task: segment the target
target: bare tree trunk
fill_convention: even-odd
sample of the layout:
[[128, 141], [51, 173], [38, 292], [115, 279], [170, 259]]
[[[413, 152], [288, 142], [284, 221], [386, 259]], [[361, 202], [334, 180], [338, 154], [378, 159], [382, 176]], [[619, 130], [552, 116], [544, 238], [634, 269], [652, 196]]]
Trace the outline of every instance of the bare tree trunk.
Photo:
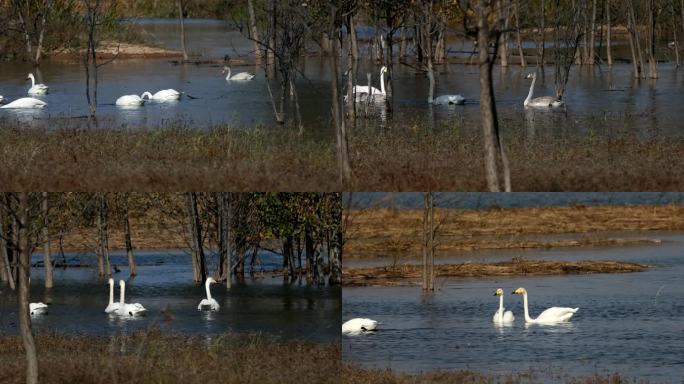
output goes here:
[[674, 6], [674, 1], [670, 1], [670, 8], [672, 16], [672, 25], [673, 37], [674, 47], [676, 62], [676, 67], [679, 67], [681, 65], [679, 51], [679, 45], [677, 37], [677, 32], [676, 17], [677, 17]]
[[34, 63], [38, 64], [41, 58], [42, 52], [42, 48], [46, 27], [48, 16], [52, 8], [52, 4], [53, 4], [52, 0], [45, 0], [43, 4], [42, 12], [42, 16], [40, 25], [41, 25], [36, 49], [36, 53], [34, 59]]
[[[348, 37], [348, 44], [349, 48], [347, 64], [347, 68], [346, 111], [347, 119], [351, 120], [351, 125], [355, 127], [356, 121], [356, 105], [354, 92], [354, 85], [356, 77], [356, 53], [354, 51], [354, 46], [356, 45], [355, 38], [355, 33], [347, 33]], [[350, 31], [353, 31], [353, 17], [349, 15], [348, 19], [347, 26]]]
[[124, 238], [127, 256], [130, 276], [132, 277], [137, 275], [137, 269], [134, 257], [133, 249], [132, 245], [130, 225], [128, 203], [128, 196], [124, 196], [123, 209], [123, 222]]
[[422, 287], [423, 291], [427, 291], [429, 287], [428, 282], [428, 258], [429, 234], [428, 236], [429, 228], [429, 198], [428, 196], [429, 192], [423, 192], [423, 221], [422, 242], [423, 254], [422, 283]]
[[42, 197], [42, 204], [43, 226], [42, 230], [43, 244], [44, 267], [45, 271], [45, 288], [52, 288], [54, 284], [53, 283], [53, 270], [50, 249], [49, 226], [49, 217], [48, 196], [48, 192], [43, 192]]
[[435, 273], [434, 269], [435, 261], [434, 255], [435, 251], [435, 247], [434, 238], [435, 234], [434, 217], [434, 193], [429, 191], [429, 242], [428, 246], [429, 254], [429, 275], [428, 277], [429, 281], [428, 288], [430, 291], [434, 291], [434, 285]]
[[658, 78], [657, 67], [657, 61], [655, 56], [656, 38], [656, 9], [655, 0], [650, 0], [649, 25], [649, 36], [650, 40], [649, 53], [649, 74], [650, 78], [654, 79]]
[[[9, 258], [7, 237], [10, 232], [4, 227], [5, 213], [5, 206], [4, 202], [0, 202], [0, 281], [9, 283], [11, 289], [14, 290], [16, 289], [14, 277], [11, 270], [11, 266]], [[0, 198], [5, 198], [0, 193]]]
[[540, 57], [538, 64], [540, 67], [543, 74], [544, 69], [545, 58], [545, 1], [541, 0], [541, 21], [540, 34], [541, 38]]
[[185, 193], [186, 203], [186, 207], [188, 219], [188, 229], [191, 235], [192, 249], [192, 258], [193, 280], [196, 283], [203, 283], [206, 279], [206, 273], [203, 248], [202, 243], [202, 232], [197, 203], [197, 198], [194, 192]]
[[307, 284], [312, 284], [314, 280], [315, 257], [314, 252], [314, 244], [312, 236], [311, 229], [309, 225], [307, 225], [304, 230], [306, 258], [307, 262], [306, 275]]
[[224, 248], [222, 251], [224, 255], [223, 266], [224, 276], [226, 280], [226, 289], [230, 289], [232, 286], [232, 272], [231, 257], [232, 253], [231, 250], [232, 244], [230, 234], [231, 204], [228, 193], [225, 192], [220, 193], [220, 198], [221, 229]]
[[508, 0], [499, 0], [498, 3], [499, 11], [498, 9], [500, 19], [504, 20], [504, 31], [500, 37], [500, 63], [501, 67], [508, 67], [508, 37], [509, 19]]
[[520, 65], [525, 68], [527, 64], [525, 59], [524, 52], [522, 46], [522, 41], [520, 32], [521, 26], [520, 28], [519, 13], [519, 0], [514, 0], [514, 18], [516, 33], [516, 37], [518, 48], [518, 52], [520, 59]]
[[351, 15], [349, 20], [350, 34], [350, 45], [351, 57], [355, 60], [357, 60], [359, 56], [357, 36], [355, 28], [355, 18]]
[[188, 57], [186, 49], [186, 40], [184, 26], [184, 7], [183, 0], [176, 0], [178, 12], [180, 31], [180, 36], [181, 48], [183, 55], [184, 62], [188, 60]]
[[253, 4], [253, 0], [248, 0], [247, 2], [248, 8], [251, 37], [254, 41], [255, 57], [255, 62], [258, 66], [261, 62], [262, 58], [262, 52], [258, 42], [260, 41], [260, 39], [256, 21], [256, 18]]
[[595, 65], [595, 28], [597, 8], [597, 0], [593, 0], [592, 9], [592, 17], [590, 27], [590, 33], [589, 52], [588, 65]]
[[103, 256], [104, 262], [105, 273], [107, 277], [112, 277], [110, 258], [108, 244], [108, 206], [107, 197], [105, 193], [100, 194], [100, 233], [101, 239], [100, 244], [102, 248], [101, 251]]
[[268, 78], [271, 79], [275, 77], [275, 55], [274, 51], [276, 44], [275, 45], [276, 23], [276, 10], [277, 4], [276, 0], [268, 0], [268, 20], [269, 24], [268, 45], [271, 48], [266, 51], [267, 57], [267, 70]]
[[[332, 44], [332, 54], [328, 56], [329, 63], [331, 68], [332, 76], [331, 84], [333, 121], [336, 129], [337, 152], [340, 181], [343, 185], [351, 179], [351, 168], [349, 156], [348, 141], [346, 125], [341, 112], [342, 99], [339, 92], [339, 83], [338, 85], [339, 73], [338, 64], [339, 56], [337, 52], [337, 44]], [[333, 16], [331, 22], [331, 31], [339, 30], [339, 26], [335, 24], [336, 17]], [[331, 14], [335, 16], [337, 9], [332, 5]], [[337, 34], [332, 33], [333, 36]], [[354, 102], [352, 99], [350, 102]]]
[[606, 0], [606, 15], [607, 31], [606, 40], [607, 60], [608, 66], [612, 66], [613, 64], [611, 41], [612, 34], [611, 25], [611, 14], [610, 10], [611, 6], [611, 0]]
[[20, 331], [26, 356], [27, 365], [26, 378], [27, 384], [38, 384], [38, 369], [36, 348], [32, 330], [29, 309], [29, 285], [31, 246], [29, 224], [30, 226], [28, 193], [19, 193], [19, 237], [20, 241], [19, 248], [19, 315]]
[[400, 32], [400, 37], [399, 58], [399, 62], [401, 63], [405, 62], [406, 51], [407, 45], [407, 39], [405, 35], [405, 27], [401, 27]]
[[638, 29], [635, 18], [635, 13], [633, 5], [633, 0], [628, 0], [628, 18], [629, 38], [632, 49], [633, 62], [635, 72], [634, 75], [637, 78], [642, 78], [644, 69], [643, 68], [643, 60], [639, 34]]

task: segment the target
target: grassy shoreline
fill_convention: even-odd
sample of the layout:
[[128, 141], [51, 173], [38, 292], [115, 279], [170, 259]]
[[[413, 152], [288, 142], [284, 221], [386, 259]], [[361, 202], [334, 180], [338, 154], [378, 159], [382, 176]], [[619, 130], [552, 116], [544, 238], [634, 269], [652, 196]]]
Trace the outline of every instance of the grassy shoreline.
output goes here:
[[[147, 331], [125, 336], [109, 337], [74, 336], [68, 337], [55, 334], [39, 334], [36, 338], [38, 354], [39, 379], [41, 383], [204, 383], [211, 382], [234, 383], [338, 383], [341, 366], [339, 343], [322, 344], [295, 341], [278, 342], [254, 335], [226, 334], [217, 336], [210, 340], [197, 336], [167, 336], [155, 331]], [[0, 344], [0, 382], [11, 384], [25, 383], [25, 361], [20, 338], [16, 336], [1, 336]]]

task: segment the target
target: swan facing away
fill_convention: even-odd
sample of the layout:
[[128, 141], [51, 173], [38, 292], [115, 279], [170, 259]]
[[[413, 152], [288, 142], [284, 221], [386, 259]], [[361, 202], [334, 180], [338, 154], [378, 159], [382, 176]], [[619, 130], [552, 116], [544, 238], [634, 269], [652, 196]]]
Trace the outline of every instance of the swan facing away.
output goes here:
[[46, 107], [47, 103], [41, 100], [33, 98], [27, 97], [25, 98], [21, 98], [0, 107], [0, 108], [5, 109], [41, 109]]
[[47, 313], [48, 306], [41, 302], [37, 302], [39, 303], [29, 303], [29, 309], [30, 315], [38, 315]]
[[149, 92], [144, 92], [141, 96], [141, 98], [155, 101], [160, 102], [164, 102], [175, 101], [179, 100], [181, 96], [181, 92], [179, 92], [173, 89], [164, 89], [166, 90], [161, 90], [153, 94]]
[[142, 305], [138, 303], [134, 303], [130, 304], [125, 303], [125, 282], [121, 279], [119, 283], [120, 287], [120, 297], [119, 308], [115, 311], [111, 313], [113, 313], [120, 316], [129, 317], [144, 315], [146, 313], [146, 309]]
[[342, 334], [360, 334], [366, 332], [372, 332], [377, 330], [377, 326], [379, 322], [371, 319], [365, 318], [354, 318], [342, 324]]
[[[352, 92], [354, 96], [356, 102], [366, 102], [370, 96], [372, 101], [383, 101], [386, 95], [384, 80], [384, 75], [388, 70], [386, 66], [383, 66], [380, 70], [380, 89], [371, 86], [365, 85], [357, 85], [352, 88]], [[346, 96], [345, 101], [346, 103]]]
[[220, 306], [216, 300], [211, 297], [210, 288], [210, 283], [217, 283], [212, 277], [206, 278], [205, 286], [207, 298], [202, 300], [199, 304], [197, 308], [199, 310], [209, 310], [214, 311], [219, 310]]
[[119, 309], [120, 303], [118, 302], [114, 302], [114, 281], [111, 277], [108, 281], [109, 289], [109, 303], [105, 310], [106, 313], [111, 313], [116, 311]]
[[115, 103], [118, 106], [126, 106], [130, 107], [135, 106], [142, 106], [146, 100], [137, 95], [125, 95], [118, 98]]
[[442, 95], [432, 100], [428, 100], [429, 103], [437, 105], [451, 105], [449, 104], [458, 105], [463, 105], [465, 102], [465, 98], [460, 95]]
[[509, 324], [515, 321], [515, 317], [511, 311], [505, 311], [505, 308], [503, 304], [503, 297], [504, 293], [503, 289], [499, 288], [495, 291], [494, 296], [499, 296], [499, 307], [493, 317], [493, 322], [499, 324]]
[[541, 97], [533, 98], [534, 87], [536, 82], [536, 73], [530, 73], [524, 78], [528, 79], [532, 78], [532, 81], [528, 95], [524, 102], [524, 107], [539, 108], [557, 108], [562, 107], [566, 104], [561, 100], [553, 96], [545, 96]]
[[42, 83], [36, 84], [34, 75], [30, 72], [27, 77], [27, 80], [31, 80], [32, 87], [28, 90], [28, 95], [43, 95], [48, 93], [49, 87]]
[[528, 308], [528, 302], [527, 291], [523, 288], [519, 288], [512, 292], [514, 294], [522, 294], [524, 302], [524, 314], [526, 323], [549, 324], [564, 322], [568, 321], [580, 308], [556, 307], [552, 307], [545, 310], [535, 319], [530, 318]]
[[255, 76], [255, 74], [247, 72], [243, 72], [237, 73], [231, 76], [231, 71], [230, 67], [224, 66], [222, 73], [223, 74], [227, 74], [226, 79], [227, 81], [236, 80], [252, 80]]

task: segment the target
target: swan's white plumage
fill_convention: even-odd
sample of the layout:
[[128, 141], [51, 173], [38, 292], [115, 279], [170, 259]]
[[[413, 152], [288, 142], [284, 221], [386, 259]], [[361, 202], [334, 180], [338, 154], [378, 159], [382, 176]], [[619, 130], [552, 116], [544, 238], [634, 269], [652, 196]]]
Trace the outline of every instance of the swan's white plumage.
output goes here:
[[146, 309], [142, 305], [138, 303], [134, 303], [130, 304], [125, 302], [125, 282], [121, 279], [119, 283], [120, 287], [120, 301], [119, 308], [113, 313], [119, 316], [128, 317], [138, 316], [146, 314]]
[[27, 77], [27, 79], [31, 79], [32, 85], [28, 92], [29, 95], [43, 95], [48, 93], [49, 87], [44, 84], [36, 84], [34, 75], [30, 72]]
[[166, 90], [161, 90], [153, 94], [149, 92], [144, 92], [141, 97], [143, 100], [146, 96], [150, 100], [160, 102], [164, 102], [175, 101], [179, 100], [181, 96], [181, 92], [179, 92], [173, 89], [164, 89]]
[[145, 100], [139, 96], [137, 95], [126, 95], [122, 96], [117, 99], [115, 104], [118, 106], [140, 106], [144, 104]]
[[[383, 66], [380, 71], [380, 89], [371, 86], [365, 85], [357, 85], [352, 88], [352, 92], [354, 96], [355, 102], [366, 102], [370, 96], [372, 101], [384, 101], [386, 96], [386, 91], [384, 81], [384, 75], [387, 71], [387, 67]], [[345, 95], [345, 103], [347, 99]]]
[[211, 297], [210, 288], [210, 284], [216, 282], [212, 277], [206, 278], [205, 286], [207, 298], [202, 300], [199, 304], [197, 308], [199, 310], [210, 310], [214, 311], [219, 310], [220, 306], [216, 300]]
[[499, 287], [494, 294], [495, 296], [499, 296], [500, 305], [493, 317], [493, 322], [499, 324], [509, 324], [514, 322], [515, 318], [512, 311], [506, 311], [503, 305], [503, 290]]
[[47, 103], [41, 100], [33, 98], [27, 97], [25, 98], [21, 98], [0, 107], [4, 109], [41, 109], [47, 106]]
[[238, 80], [252, 80], [255, 76], [255, 74], [247, 72], [242, 72], [231, 75], [231, 70], [229, 67], [225, 66], [223, 69], [223, 74], [227, 74], [226, 79], [227, 81]]
[[114, 302], [114, 281], [111, 277], [108, 282], [109, 288], [110, 290], [109, 303], [105, 310], [106, 313], [110, 313], [114, 312], [118, 310], [120, 306], [120, 302]]
[[371, 319], [365, 318], [356, 318], [349, 320], [342, 325], [342, 333], [349, 334], [357, 334], [371, 331], [375, 331], [379, 322]]
[[458, 105], [462, 105], [465, 103], [465, 99], [463, 96], [459, 95], [441, 95], [431, 101], [432, 104], [439, 105], [447, 105], [451, 104]]
[[37, 302], [39, 303], [29, 303], [29, 310], [31, 315], [35, 315], [48, 313], [47, 312], [48, 306], [41, 302]]
[[523, 288], [518, 288], [512, 294], [522, 294], [524, 303], [524, 314], [526, 323], [547, 324], [551, 324], [569, 321], [572, 316], [579, 310], [579, 308], [559, 307], [551, 307], [542, 312], [538, 317], [533, 319], [529, 316], [527, 291]]
[[524, 102], [524, 107], [539, 108], [558, 108], [564, 106], [565, 104], [563, 101], [551, 96], [546, 96], [535, 98], [533, 98], [534, 87], [536, 82], [536, 73], [531, 73], [524, 78], [528, 79], [532, 78], [532, 81], [528, 95]]

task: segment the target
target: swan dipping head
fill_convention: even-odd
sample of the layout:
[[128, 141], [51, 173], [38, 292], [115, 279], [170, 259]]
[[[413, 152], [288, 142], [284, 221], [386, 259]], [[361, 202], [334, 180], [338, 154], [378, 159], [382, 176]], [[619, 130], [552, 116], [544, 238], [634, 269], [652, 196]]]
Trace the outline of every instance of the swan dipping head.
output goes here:
[[527, 293], [525, 289], [521, 287], [522, 288], [518, 288], [511, 293], [513, 294], [525, 294]]
[[495, 291], [494, 296], [503, 296], [504, 293], [503, 289], [499, 288]]

